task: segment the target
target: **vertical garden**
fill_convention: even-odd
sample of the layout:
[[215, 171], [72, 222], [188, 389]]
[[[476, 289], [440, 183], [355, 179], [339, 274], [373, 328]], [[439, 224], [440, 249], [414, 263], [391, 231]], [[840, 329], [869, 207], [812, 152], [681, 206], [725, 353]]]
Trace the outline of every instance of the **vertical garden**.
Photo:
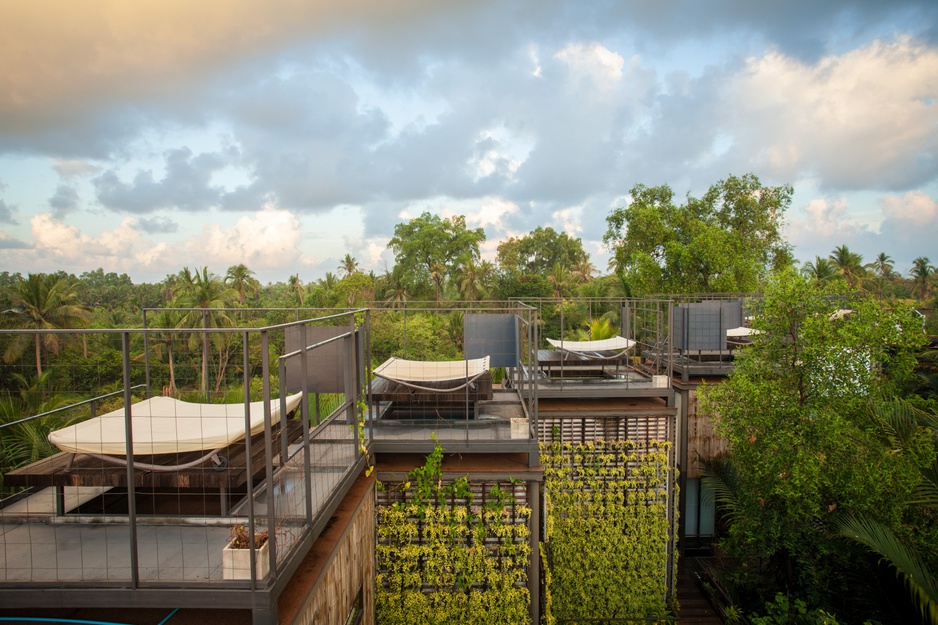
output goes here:
[[546, 523], [545, 558], [547, 607], [545, 613], [549, 621], [557, 619], [569, 624], [582, 620], [661, 617], [667, 615], [668, 576], [674, 571], [669, 565], [669, 545], [673, 535], [674, 517], [669, 512], [669, 483], [673, 478], [669, 460], [670, 442], [596, 441], [579, 444], [541, 443], [541, 462], [545, 472]]
[[424, 466], [409, 472], [409, 481], [382, 485], [377, 512], [377, 572], [375, 588], [377, 622], [383, 625], [405, 625], [415, 623], [477, 625], [512, 625], [529, 623], [530, 594], [527, 585], [527, 573], [530, 556], [528, 520], [532, 511], [515, 497], [513, 482], [495, 483], [472, 482], [465, 477], [444, 483], [441, 469], [443, 453], [438, 444]]

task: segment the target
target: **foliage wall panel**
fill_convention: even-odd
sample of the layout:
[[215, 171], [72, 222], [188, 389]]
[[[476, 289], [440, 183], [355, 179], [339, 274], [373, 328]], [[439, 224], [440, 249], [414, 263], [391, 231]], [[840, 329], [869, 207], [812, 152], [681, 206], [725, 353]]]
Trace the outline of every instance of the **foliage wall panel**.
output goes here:
[[377, 622], [383, 624], [437, 623], [486, 624], [529, 623], [530, 593], [527, 584], [527, 572], [530, 560], [530, 510], [527, 506], [527, 484], [511, 482], [471, 482], [466, 478], [445, 482], [439, 473], [416, 471], [408, 482], [385, 483], [377, 494], [376, 603]]
[[660, 617], [667, 613], [674, 553], [672, 543], [675, 515], [672, 509], [674, 484], [672, 446], [668, 441], [595, 441], [581, 444], [541, 443], [541, 461], [545, 471], [545, 494], [547, 518], [546, 552], [551, 586], [544, 591], [549, 597], [549, 613], [557, 619], [634, 618]]

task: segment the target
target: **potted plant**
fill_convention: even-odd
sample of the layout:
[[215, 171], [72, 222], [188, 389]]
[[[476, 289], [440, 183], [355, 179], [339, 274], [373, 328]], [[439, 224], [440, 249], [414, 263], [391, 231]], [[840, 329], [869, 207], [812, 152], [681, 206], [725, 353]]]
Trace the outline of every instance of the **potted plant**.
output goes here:
[[[237, 524], [232, 530], [227, 544], [223, 550], [223, 579], [251, 579], [250, 560], [251, 545], [249, 528], [242, 524]], [[268, 530], [263, 530], [254, 532], [255, 567], [256, 579], [264, 579], [269, 573], [269, 551]]]

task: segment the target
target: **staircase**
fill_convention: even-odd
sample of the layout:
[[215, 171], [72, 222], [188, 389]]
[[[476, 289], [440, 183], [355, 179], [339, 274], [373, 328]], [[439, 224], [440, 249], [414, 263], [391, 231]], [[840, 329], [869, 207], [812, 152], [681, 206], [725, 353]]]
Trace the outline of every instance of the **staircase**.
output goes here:
[[723, 625], [722, 620], [709, 602], [683, 558], [679, 561], [676, 592], [678, 602], [680, 607], [676, 621], [677, 625]]

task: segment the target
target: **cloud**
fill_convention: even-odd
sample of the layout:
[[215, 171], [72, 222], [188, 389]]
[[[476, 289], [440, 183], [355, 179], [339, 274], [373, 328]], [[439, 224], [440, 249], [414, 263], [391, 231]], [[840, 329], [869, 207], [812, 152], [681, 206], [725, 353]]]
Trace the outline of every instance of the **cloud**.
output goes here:
[[904, 36], [891, 43], [879, 40], [840, 55], [829, 55], [810, 65], [776, 51], [750, 60], [728, 89], [726, 103], [733, 107], [730, 118], [737, 122], [727, 130], [760, 171], [767, 171], [782, 179], [793, 180], [801, 176], [817, 176], [823, 188], [842, 190], [865, 188], [906, 189], [933, 179], [938, 165], [938, 104], [938, 49]]
[[5, 250], [28, 249], [32, 246], [11, 236], [8, 232], [0, 231], [0, 250]]
[[39, 258], [60, 268], [67, 267], [71, 270], [105, 267], [117, 271], [139, 270], [159, 261], [165, 262], [171, 260], [165, 244], [154, 244], [144, 239], [134, 218], [125, 218], [112, 230], [107, 230], [95, 237], [81, 232], [77, 227], [66, 224], [49, 213], [34, 215], [30, 221], [34, 248]]
[[[411, 14], [425, 10], [429, 0], [403, 0], [392, 5], [378, 2], [312, 3], [283, 0], [264, 2], [230, 2], [226, 0], [204, 0], [195, 4], [186, 0], [137, 0], [131, 4], [118, 0], [89, 0], [80, 6], [51, 0], [38, 0], [4, 7], [5, 36], [0, 49], [0, 93], [8, 94], [0, 100], [0, 134], [26, 135], [45, 126], [57, 131], [104, 105], [109, 108], [148, 99], [160, 99], [198, 88], [201, 80], [213, 72], [251, 58], [265, 57], [270, 51], [306, 37], [347, 30], [357, 20], [380, 24], [407, 20]], [[71, 114], [67, 119], [60, 114], [67, 107]]]
[[98, 201], [104, 206], [116, 211], [135, 213], [145, 213], [165, 208], [200, 211], [218, 205], [222, 189], [211, 184], [213, 174], [227, 164], [219, 154], [205, 153], [194, 156], [190, 148], [184, 147], [166, 152], [164, 156], [166, 173], [162, 180], [155, 180], [152, 171], [139, 171], [131, 184], [124, 183], [114, 170], [109, 170], [93, 179]]
[[598, 43], [593, 42], [589, 43], [571, 43], [555, 54], [555, 58], [569, 67], [574, 74], [586, 76], [593, 80], [600, 90], [611, 89], [615, 88], [623, 77], [623, 68], [625, 64], [623, 57]]
[[60, 177], [66, 179], [91, 176], [100, 172], [100, 167], [85, 160], [76, 159], [72, 160], [55, 160], [53, 167]]
[[53, 210], [55, 217], [60, 218], [79, 207], [79, 196], [76, 190], [71, 186], [64, 184], [59, 184], [54, 195], [49, 200], [49, 205]]
[[299, 219], [289, 211], [269, 206], [251, 215], [241, 217], [230, 227], [226, 228], [219, 224], [204, 225], [200, 235], [189, 239], [185, 245], [186, 257], [199, 259], [198, 265], [227, 266], [243, 263], [254, 269], [263, 270], [292, 267], [298, 264], [312, 264], [316, 260], [304, 254], [301, 245], [301, 232]]
[[140, 218], [138, 221], [141, 229], [145, 232], [153, 234], [160, 233], [176, 233], [179, 229], [179, 223], [167, 217], [154, 217], [152, 218]]
[[879, 229], [883, 243], [880, 249], [885, 250], [894, 256], [898, 263], [901, 258], [911, 265], [911, 259], [917, 256], [929, 255], [929, 251], [935, 248], [935, 234], [938, 230], [938, 200], [920, 191], [912, 191], [900, 196], [885, 196], [879, 201], [885, 218]]
[[15, 217], [16, 207], [8, 204], [2, 199], [0, 199], [0, 223], [7, 223], [14, 224], [18, 223]]
[[791, 215], [786, 230], [787, 239], [796, 249], [796, 256], [802, 259], [809, 259], [816, 255], [826, 257], [835, 246], [845, 244], [855, 251], [866, 247], [866, 243], [876, 236], [868, 226], [851, 216], [849, 203], [846, 198], [815, 198], [806, 203], [802, 208]]
[[938, 215], [938, 202], [921, 191], [913, 191], [906, 193], [903, 197], [889, 196], [882, 198], [881, 203], [883, 212], [888, 220], [907, 223], [911, 227], [922, 227], [935, 222]]

